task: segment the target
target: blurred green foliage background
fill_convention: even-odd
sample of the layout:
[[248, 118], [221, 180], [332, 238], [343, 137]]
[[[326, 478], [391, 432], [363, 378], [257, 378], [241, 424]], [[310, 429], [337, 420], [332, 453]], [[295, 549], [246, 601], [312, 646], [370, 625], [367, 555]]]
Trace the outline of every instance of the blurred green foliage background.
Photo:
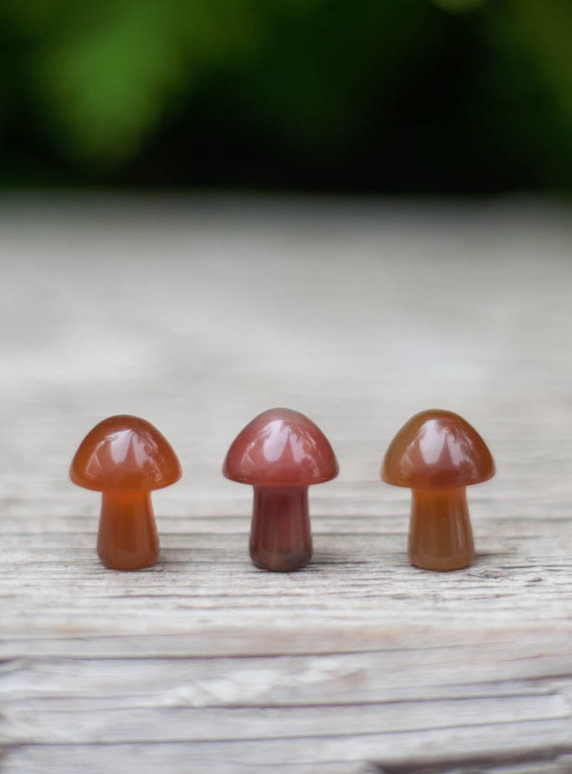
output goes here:
[[2, 0], [0, 7], [0, 184], [4, 186], [227, 187], [231, 188], [410, 193], [479, 193], [529, 189], [569, 191], [572, 187], [572, 0], [252, 0]]

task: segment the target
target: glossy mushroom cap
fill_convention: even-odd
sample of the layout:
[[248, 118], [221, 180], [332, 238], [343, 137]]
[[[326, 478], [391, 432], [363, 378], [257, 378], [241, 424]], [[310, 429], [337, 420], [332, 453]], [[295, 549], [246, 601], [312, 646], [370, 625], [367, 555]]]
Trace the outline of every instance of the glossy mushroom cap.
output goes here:
[[94, 427], [81, 443], [71, 463], [70, 478], [75, 484], [91, 490], [119, 492], [132, 491], [149, 491], [166, 487], [176, 482], [181, 476], [180, 463], [172, 447], [160, 432], [148, 422], [138, 417], [127, 415], [118, 415], [106, 419]]
[[223, 474], [231, 480], [260, 487], [308, 486], [325, 482], [335, 478], [338, 473], [338, 464], [334, 453], [326, 437], [314, 423], [301, 413], [283, 408], [276, 408], [264, 412], [251, 421], [234, 440], [227, 454], [223, 467]]
[[381, 478], [389, 484], [415, 489], [436, 489], [464, 487], [490, 479], [495, 473], [494, 461], [484, 441], [474, 428], [460, 416], [452, 412], [441, 410], [428, 410], [415, 415], [399, 430], [386, 452], [381, 471]]

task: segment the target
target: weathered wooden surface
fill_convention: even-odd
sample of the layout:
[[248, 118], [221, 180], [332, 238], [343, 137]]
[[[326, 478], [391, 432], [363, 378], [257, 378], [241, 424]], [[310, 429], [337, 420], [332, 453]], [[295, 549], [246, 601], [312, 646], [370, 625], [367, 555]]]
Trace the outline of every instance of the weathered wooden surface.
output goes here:
[[[566, 208], [495, 202], [461, 207], [354, 202], [245, 202], [153, 199], [93, 201], [4, 201], [0, 206], [1, 314], [0, 605], [0, 770], [6, 774], [100, 772], [344, 774], [483, 771], [507, 774], [570, 774], [572, 767], [572, 220]], [[417, 410], [436, 405], [464, 414], [489, 441], [498, 465], [498, 478], [469, 492], [479, 560], [467, 571], [441, 575], [411, 569], [405, 555], [409, 493], [381, 485], [377, 475], [383, 450], [400, 424]], [[246, 553], [251, 490], [221, 479], [220, 463], [234, 434], [256, 413], [272, 405], [287, 405], [311, 415], [331, 439], [343, 470], [338, 481], [311, 490], [316, 559], [306, 571], [274, 576], [252, 568]], [[102, 417], [119, 411], [140, 414], [155, 423], [176, 447], [186, 472], [182, 483], [154, 496], [163, 551], [160, 564], [147, 571], [122, 574], [102, 569], [94, 553], [98, 497], [67, 482], [68, 463], [82, 435]]]

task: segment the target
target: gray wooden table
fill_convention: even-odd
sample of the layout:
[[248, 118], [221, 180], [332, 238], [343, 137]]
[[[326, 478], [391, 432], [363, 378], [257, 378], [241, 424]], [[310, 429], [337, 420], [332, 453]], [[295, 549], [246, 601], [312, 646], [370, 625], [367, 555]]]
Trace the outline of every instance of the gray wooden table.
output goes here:
[[[71, 198], [0, 201], [0, 427], [0, 723], [2, 772], [214, 774], [239, 773], [330, 774], [441, 772], [568, 773], [572, 771], [572, 219], [565, 206], [503, 201], [462, 205], [370, 202], [148, 198], [128, 199]], [[391, 436], [412, 413], [428, 407], [444, 407], [462, 413], [487, 439], [498, 464], [497, 479], [469, 491], [478, 558], [472, 569], [433, 575], [408, 566], [405, 551], [410, 493], [380, 483], [379, 464]], [[305, 571], [287, 575], [262, 573], [250, 564], [247, 551], [251, 489], [222, 479], [220, 468], [228, 444], [252, 415], [277, 404], [299, 409], [313, 418], [328, 435], [339, 457], [341, 476], [311, 492], [316, 559]], [[153, 498], [162, 542], [161, 562], [145, 572], [119, 573], [103, 569], [94, 553], [99, 497], [67, 481], [68, 462], [83, 435], [101, 418], [122, 411], [146, 417], [165, 433], [181, 457], [185, 478]]]

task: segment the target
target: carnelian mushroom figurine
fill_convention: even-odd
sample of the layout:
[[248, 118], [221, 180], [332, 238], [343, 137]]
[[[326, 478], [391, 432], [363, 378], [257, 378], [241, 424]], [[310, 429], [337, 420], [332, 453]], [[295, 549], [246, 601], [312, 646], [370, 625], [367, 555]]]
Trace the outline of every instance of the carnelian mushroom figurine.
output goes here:
[[161, 433], [147, 421], [131, 415], [118, 415], [106, 419], [93, 428], [81, 443], [72, 461], [70, 472], [70, 479], [79, 486], [102, 493], [102, 503], [97, 546], [98, 554], [105, 567], [120, 570], [134, 570], [150, 566], [157, 560], [159, 553], [159, 542], [152, 507], [150, 492], [173, 484], [181, 477], [180, 463], [173, 449]]
[[308, 563], [312, 555], [312, 541], [308, 507], [308, 486], [330, 481], [338, 475], [337, 460], [327, 439], [318, 427], [303, 414], [284, 408], [276, 408], [264, 412], [249, 423], [232, 443], [223, 465], [223, 474], [231, 480], [252, 485], [255, 491], [250, 541], [250, 555], [255, 565], [265, 570], [286, 572], [300, 569]]
[[469, 566], [474, 558], [474, 545], [466, 497], [466, 487], [490, 479], [495, 473], [494, 461], [486, 444], [474, 428], [460, 416], [452, 412], [441, 410], [428, 410], [415, 415], [400, 429], [387, 450], [382, 466], [381, 477], [386, 483], [412, 489], [412, 504], [408, 550], [411, 563], [423, 569], [442, 571], [456, 570]]

